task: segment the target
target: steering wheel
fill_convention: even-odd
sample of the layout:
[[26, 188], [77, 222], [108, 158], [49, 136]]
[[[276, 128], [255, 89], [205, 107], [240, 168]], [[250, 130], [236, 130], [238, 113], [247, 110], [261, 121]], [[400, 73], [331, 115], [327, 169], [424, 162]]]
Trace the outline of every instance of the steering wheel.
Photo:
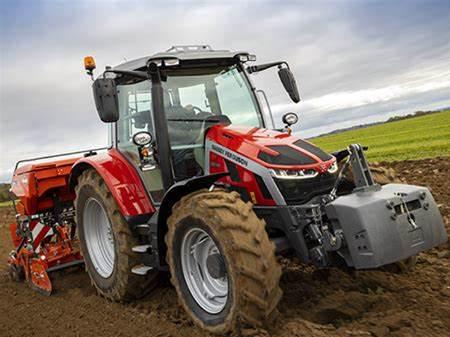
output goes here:
[[215, 115], [211, 112], [205, 111], [200, 108], [197, 106], [191, 105], [192, 109], [194, 112], [196, 117], [200, 119], [205, 119], [207, 117]]
[[192, 109], [195, 113], [196, 115], [200, 114], [204, 112], [202, 109], [197, 106], [191, 105]]

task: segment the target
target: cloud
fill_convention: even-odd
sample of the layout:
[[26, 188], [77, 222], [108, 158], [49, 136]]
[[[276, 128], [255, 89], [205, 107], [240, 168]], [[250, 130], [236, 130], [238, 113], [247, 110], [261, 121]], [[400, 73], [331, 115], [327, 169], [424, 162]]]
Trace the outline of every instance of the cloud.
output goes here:
[[[446, 69], [446, 65], [440, 68], [424, 69], [409, 75], [405, 74], [403, 82], [398, 83], [379, 88], [369, 88], [361, 90], [336, 92], [304, 100], [301, 106], [302, 110], [307, 112], [328, 111], [360, 107], [399, 99], [405, 97], [414, 95], [419, 96], [425, 93], [447, 89], [450, 91], [450, 71]], [[291, 109], [296, 109], [293, 103], [283, 105], [279, 105], [275, 107], [275, 111], [285, 111]]]
[[284, 111], [293, 109], [302, 115], [301, 133], [305, 135], [317, 134], [323, 131], [364, 121], [384, 118], [392, 113], [403, 113], [449, 104], [450, 54], [449, 5], [444, 2], [300, 2], [201, 2], [87, 1], [68, 2], [48, 1], [1, 1], [0, 6], [0, 171], [0, 181], [8, 181], [15, 161], [22, 158], [100, 146], [107, 143], [107, 127], [99, 121], [94, 107], [89, 80], [82, 69], [82, 58], [89, 54], [96, 57], [99, 72], [107, 65], [113, 65], [169, 48], [172, 44], [209, 44], [218, 49], [248, 50], [258, 55], [258, 63], [282, 59], [288, 61], [298, 81], [303, 101], [298, 105], [291, 105], [273, 69], [253, 77], [257, 87], [265, 89], [277, 118]]

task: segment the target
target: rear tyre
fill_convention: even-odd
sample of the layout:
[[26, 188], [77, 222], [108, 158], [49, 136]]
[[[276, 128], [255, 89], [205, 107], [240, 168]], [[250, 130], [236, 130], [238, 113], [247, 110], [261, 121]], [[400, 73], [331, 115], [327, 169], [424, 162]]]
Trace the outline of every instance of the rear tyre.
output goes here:
[[279, 284], [281, 268], [276, 259], [274, 244], [269, 241], [264, 222], [256, 216], [250, 203], [244, 203], [236, 192], [227, 192], [223, 190], [201, 190], [185, 196], [173, 207], [172, 214], [168, 220], [168, 232], [166, 236], [167, 252], [167, 260], [171, 274], [171, 281], [177, 292], [181, 305], [196, 324], [212, 333], [223, 334], [245, 326], [264, 327], [274, 319], [277, 313], [277, 306], [282, 294]]
[[91, 282], [99, 294], [113, 301], [127, 301], [144, 296], [156, 285], [158, 278], [158, 272], [152, 271], [145, 276], [136, 275], [131, 272], [131, 268], [140, 263], [137, 253], [132, 252], [132, 247], [138, 245], [137, 239], [132, 234], [128, 225], [121, 214], [116, 203], [103, 180], [94, 170], [90, 169], [83, 172], [77, 181], [75, 202], [76, 212], [76, 218], [81, 251], [85, 261], [86, 270], [90, 276]]

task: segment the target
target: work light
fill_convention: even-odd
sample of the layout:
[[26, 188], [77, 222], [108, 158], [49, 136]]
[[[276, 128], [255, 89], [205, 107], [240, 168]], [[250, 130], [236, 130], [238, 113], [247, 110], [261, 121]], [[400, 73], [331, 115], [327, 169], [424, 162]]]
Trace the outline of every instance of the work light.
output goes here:
[[133, 143], [138, 146], [145, 146], [151, 143], [152, 139], [152, 135], [148, 132], [144, 131], [142, 131], [133, 135]]

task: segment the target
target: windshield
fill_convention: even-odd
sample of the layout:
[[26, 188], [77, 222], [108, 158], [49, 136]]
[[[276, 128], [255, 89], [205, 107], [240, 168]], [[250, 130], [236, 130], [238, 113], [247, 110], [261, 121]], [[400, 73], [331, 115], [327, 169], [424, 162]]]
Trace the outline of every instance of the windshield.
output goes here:
[[[217, 115], [226, 116], [232, 124], [253, 127], [263, 127], [260, 111], [249, 83], [241, 69], [236, 66], [210, 67], [168, 70], [162, 80], [164, 107], [172, 152], [172, 160], [176, 179], [182, 179], [201, 174], [204, 168], [204, 136], [206, 128], [217, 122]], [[141, 131], [148, 131], [154, 135], [158, 130], [153, 129], [153, 114], [151, 100], [151, 81], [142, 81], [138, 83], [122, 84], [118, 83], [118, 93], [120, 117], [117, 123], [117, 146], [138, 164], [138, 154], [136, 146], [132, 142], [132, 138], [135, 133]], [[155, 176], [148, 185], [152, 185], [151, 190], [161, 191], [161, 184], [155, 184], [154, 180], [159, 180], [159, 174], [151, 173]]]
[[[169, 121], [174, 121], [177, 119], [197, 119], [204, 120], [211, 116], [224, 115], [228, 117], [232, 124], [255, 127], [262, 127], [262, 122], [259, 110], [249, 84], [242, 72], [237, 66], [222, 68], [203, 68], [184, 70], [169, 71], [167, 78], [163, 83], [165, 94], [165, 101], [166, 115]], [[195, 128], [194, 124], [190, 127]]]
[[223, 115], [227, 117], [232, 124], [243, 126], [262, 127], [262, 122], [258, 107], [248, 81], [237, 66], [189, 69], [180, 69], [167, 72], [167, 78], [163, 81], [164, 97], [164, 104], [172, 149], [191, 147], [195, 144], [200, 147], [203, 141], [205, 127], [210, 126], [216, 116]]
[[217, 122], [217, 116], [225, 116], [221, 119], [228, 119], [232, 124], [253, 127], [264, 127], [255, 98], [247, 78], [242, 74], [242, 70], [235, 66], [168, 70], [167, 77], [162, 81], [164, 94], [164, 105], [172, 153], [172, 159], [175, 177], [180, 179], [199, 174], [204, 168], [204, 138], [206, 129]]

